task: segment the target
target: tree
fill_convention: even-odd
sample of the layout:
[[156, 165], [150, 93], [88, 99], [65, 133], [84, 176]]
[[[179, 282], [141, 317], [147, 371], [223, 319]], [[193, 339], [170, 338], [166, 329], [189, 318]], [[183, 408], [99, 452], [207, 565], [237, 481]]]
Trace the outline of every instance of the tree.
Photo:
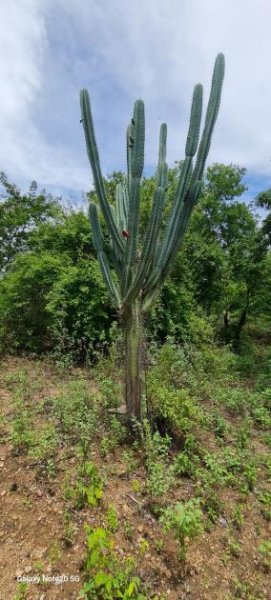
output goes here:
[[264, 236], [266, 236], [269, 246], [271, 246], [271, 189], [269, 189], [263, 192], [262, 192], [256, 197], [255, 202], [256, 206], [262, 208], [267, 209], [265, 210], [269, 211], [262, 224], [262, 232]]
[[234, 165], [215, 164], [207, 170], [206, 181], [202, 197], [197, 209], [194, 213], [187, 241], [187, 251], [191, 257], [191, 263], [196, 285], [196, 298], [201, 303], [208, 314], [217, 314], [219, 318], [223, 313], [224, 325], [223, 335], [229, 341], [233, 342], [235, 349], [239, 350], [241, 332], [246, 322], [248, 314], [253, 306], [254, 299], [265, 278], [265, 262], [267, 250], [266, 240], [262, 233], [262, 229], [258, 227], [257, 220], [246, 203], [241, 201], [237, 198], [246, 190], [242, 180], [246, 170]]
[[[81, 90], [81, 111], [88, 155], [91, 165], [100, 206], [110, 239], [109, 250], [106, 246], [96, 204], [90, 202], [90, 217], [94, 244], [102, 272], [109, 292], [117, 310], [125, 331], [126, 351], [126, 405], [129, 418], [142, 419], [141, 392], [142, 351], [144, 338], [143, 321], [144, 317], [157, 298], [182, 243], [194, 207], [200, 194], [205, 163], [210, 147], [211, 139], [219, 108], [224, 72], [224, 56], [219, 53], [215, 64], [210, 95], [202, 137], [198, 148], [202, 108], [202, 87], [199, 83], [194, 90], [189, 128], [185, 151], [185, 159], [181, 166], [179, 179], [173, 204], [163, 237], [161, 238], [161, 225], [167, 187], [166, 141], [167, 131], [166, 125], [162, 124], [160, 131], [159, 155], [154, 194], [150, 217], [143, 238], [141, 248], [139, 217], [141, 180], [144, 162], [144, 140], [145, 136], [144, 105], [141, 100], [136, 101], [132, 120], [127, 131], [127, 155], [128, 173], [127, 182], [118, 184], [116, 201], [114, 206], [109, 203], [100, 168], [98, 152], [87, 90]], [[112, 276], [111, 265], [113, 265], [116, 277]], [[197, 156], [193, 169], [193, 157], [197, 152]]]
[[34, 227], [51, 219], [57, 220], [62, 218], [63, 212], [59, 202], [44, 192], [38, 193], [37, 184], [33, 181], [27, 194], [22, 194], [18, 188], [13, 184], [9, 182], [5, 174], [1, 172], [0, 177], [0, 182], [4, 190], [1, 196], [2, 200], [0, 203], [0, 276], [10, 265], [18, 253], [24, 252], [27, 248], [27, 244]]

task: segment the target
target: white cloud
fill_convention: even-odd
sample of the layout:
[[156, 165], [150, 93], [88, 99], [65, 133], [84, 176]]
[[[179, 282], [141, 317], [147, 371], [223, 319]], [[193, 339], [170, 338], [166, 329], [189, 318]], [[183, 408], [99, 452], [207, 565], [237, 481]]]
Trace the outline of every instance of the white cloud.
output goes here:
[[[15, 0], [2, 7], [0, 29], [0, 74], [2, 85], [0, 101], [1, 140], [0, 165], [16, 179], [37, 179], [44, 184], [64, 185], [79, 189], [88, 186], [89, 173], [81, 131], [78, 126], [77, 97], [79, 87], [86, 84], [90, 89], [105, 173], [124, 164], [124, 130], [130, 114], [132, 101], [139, 96], [145, 100], [147, 117], [147, 164], [154, 164], [157, 152], [158, 129], [160, 122], [165, 120], [169, 126], [169, 161], [182, 158], [193, 85], [200, 80], [204, 85], [206, 102], [215, 55], [222, 50], [226, 57], [226, 74], [221, 109], [213, 140], [210, 161], [233, 162], [248, 167], [250, 174], [265, 177], [265, 186], [271, 170], [271, 77], [270, 72], [271, 38], [270, 34], [271, 6], [269, 0], [168, 0], [137, 0], [132, 3], [120, 0]], [[37, 105], [46, 89], [48, 110], [36, 119]], [[48, 135], [48, 124], [54, 129], [54, 118], [63, 121], [63, 127]], [[59, 47], [53, 47], [51, 30], [59, 41]], [[58, 85], [65, 102], [58, 101]]]
[[[238, 162], [259, 173], [270, 174], [271, 138], [271, 81], [270, 70], [271, 38], [270, 34], [271, 6], [269, 0], [204, 0], [167, 0], [139, 0], [130, 4], [124, 0], [92, 1], [91, 6], [83, 0], [62, 1], [63, 9], [69, 12], [71, 18], [76, 18], [85, 37], [89, 38], [89, 54], [92, 46], [99, 54], [104, 70], [110, 73], [129, 97], [141, 96], [146, 100], [149, 121], [152, 131], [160, 116], [169, 122], [170, 130], [169, 150], [171, 159], [179, 157], [180, 147], [185, 133], [193, 84], [200, 80], [205, 84], [205, 99], [208, 91], [214, 59], [219, 50], [226, 54], [226, 74], [222, 105], [210, 159], [215, 160]], [[150, 157], [152, 160], [156, 139], [151, 133]]]
[[0, 156], [0, 170], [6, 171], [9, 177], [17, 181], [30, 181], [34, 178], [43, 183], [60, 184], [80, 188], [80, 180], [87, 185], [86, 171], [83, 166], [75, 165], [72, 148], [66, 147], [61, 140], [55, 139], [53, 144], [48, 143], [43, 126], [50, 117], [46, 112], [38, 127], [33, 120], [33, 115], [36, 103], [45, 83], [43, 77], [43, 65], [48, 49], [45, 15], [48, 8], [47, 0], [15, 0], [4, 5], [1, 10], [0, 33], [0, 79], [1, 83], [0, 104], [0, 129], [1, 133]]

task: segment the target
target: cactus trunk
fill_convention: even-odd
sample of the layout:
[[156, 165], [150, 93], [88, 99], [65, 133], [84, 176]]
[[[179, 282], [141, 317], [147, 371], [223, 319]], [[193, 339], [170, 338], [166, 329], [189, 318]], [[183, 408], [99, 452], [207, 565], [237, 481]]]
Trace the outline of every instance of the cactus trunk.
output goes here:
[[125, 398], [128, 418], [131, 419], [133, 417], [141, 421], [142, 413], [141, 400], [143, 364], [142, 365], [143, 354], [144, 334], [143, 329], [141, 312], [139, 302], [136, 301], [128, 307], [124, 316], [125, 338], [125, 357], [126, 367], [125, 390]]

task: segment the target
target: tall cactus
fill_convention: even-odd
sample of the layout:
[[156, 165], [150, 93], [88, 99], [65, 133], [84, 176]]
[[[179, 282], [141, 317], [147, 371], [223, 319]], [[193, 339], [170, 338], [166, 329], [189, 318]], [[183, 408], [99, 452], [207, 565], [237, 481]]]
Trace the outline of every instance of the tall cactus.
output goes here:
[[[81, 113], [88, 155], [92, 169], [98, 200], [111, 240], [111, 255], [109, 260], [106, 253], [96, 205], [90, 202], [89, 214], [93, 235], [93, 242], [107, 289], [117, 309], [125, 328], [126, 350], [126, 403], [128, 416], [140, 419], [142, 415], [141, 400], [141, 386], [143, 334], [143, 316], [150, 308], [158, 295], [167, 275], [182, 244], [192, 211], [200, 194], [204, 168], [210, 147], [211, 139], [219, 108], [224, 74], [224, 54], [218, 54], [214, 68], [211, 88], [202, 135], [199, 143], [202, 111], [202, 103], [203, 89], [201, 84], [197, 84], [194, 90], [185, 151], [185, 158], [181, 166], [177, 188], [163, 238], [160, 240], [161, 226], [167, 188], [167, 175], [168, 167], [166, 161], [167, 125], [162, 123], [160, 131], [158, 165], [156, 175], [156, 184], [150, 216], [141, 248], [139, 248], [140, 191], [144, 160], [145, 124], [143, 100], [136, 100], [132, 119], [127, 130], [127, 178], [125, 183], [117, 185], [115, 207], [109, 204], [101, 171], [88, 93], [84, 88], [80, 93]], [[116, 273], [117, 283], [112, 276], [112, 266]]]

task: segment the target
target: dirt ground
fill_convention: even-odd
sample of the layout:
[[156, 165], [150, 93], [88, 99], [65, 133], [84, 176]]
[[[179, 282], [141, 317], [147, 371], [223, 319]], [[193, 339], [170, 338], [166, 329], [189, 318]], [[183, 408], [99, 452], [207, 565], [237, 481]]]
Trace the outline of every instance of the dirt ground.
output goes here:
[[[83, 565], [86, 535], [83, 525], [100, 523], [109, 505], [113, 503], [118, 514], [120, 526], [116, 538], [115, 550], [120, 557], [130, 554], [136, 558], [138, 574], [150, 590], [150, 599], [153, 592], [161, 593], [170, 600], [225, 600], [229, 598], [245, 598], [249, 600], [271, 599], [270, 584], [270, 575], [261, 564], [257, 548], [262, 537], [270, 531], [270, 524], [263, 518], [257, 503], [257, 489], [247, 499], [244, 506], [244, 522], [237, 536], [241, 551], [228, 557], [226, 552], [229, 529], [228, 515], [239, 499], [237, 491], [226, 489], [222, 495], [225, 510], [212, 529], [193, 541], [187, 541], [188, 549], [186, 568], [177, 559], [177, 545], [171, 535], [161, 533], [161, 527], [155, 518], [142, 491], [136, 491], [132, 481], [144, 480], [144, 470], [140, 464], [129, 477], [119, 449], [101, 460], [98, 442], [94, 447], [91, 459], [99, 466], [104, 463], [108, 475], [101, 505], [72, 511], [73, 539], [68, 547], [63, 536], [64, 516], [67, 505], [63, 492], [67, 479], [74, 477], [78, 460], [73, 446], [60, 442], [55, 459], [55, 473], [52, 478], [41, 473], [39, 461], [22, 452], [16, 453], [10, 439], [10, 433], [14, 410], [13, 399], [18, 380], [18, 372], [25, 372], [29, 386], [29, 404], [36, 410], [33, 426], [37, 433], [47, 419], [46, 410], [36, 411], [37, 406], [48, 404], [67, 379], [82, 376], [82, 371], [76, 369], [62, 376], [50, 363], [10, 358], [2, 361], [0, 369], [0, 391], [2, 420], [0, 424], [0, 600], [26, 599], [31, 600], [76, 600], [84, 581]], [[175, 499], [186, 499], [192, 496], [194, 483], [187, 479], [183, 478], [178, 489], [172, 493], [171, 502]], [[18, 584], [24, 580], [28, 583], [26, 594], [20, 597]], [[131, 525], [131, 537], [128, 541], [124, 534], [124, 524], [127, 520]], [[148, 541], [147, 548], [142, 554], [142, 540]], [[163, 536], [163, 547], [159, 548], [157, 542]], [[93, 383], [90, 379], [89, 385], [93, 391]]]

